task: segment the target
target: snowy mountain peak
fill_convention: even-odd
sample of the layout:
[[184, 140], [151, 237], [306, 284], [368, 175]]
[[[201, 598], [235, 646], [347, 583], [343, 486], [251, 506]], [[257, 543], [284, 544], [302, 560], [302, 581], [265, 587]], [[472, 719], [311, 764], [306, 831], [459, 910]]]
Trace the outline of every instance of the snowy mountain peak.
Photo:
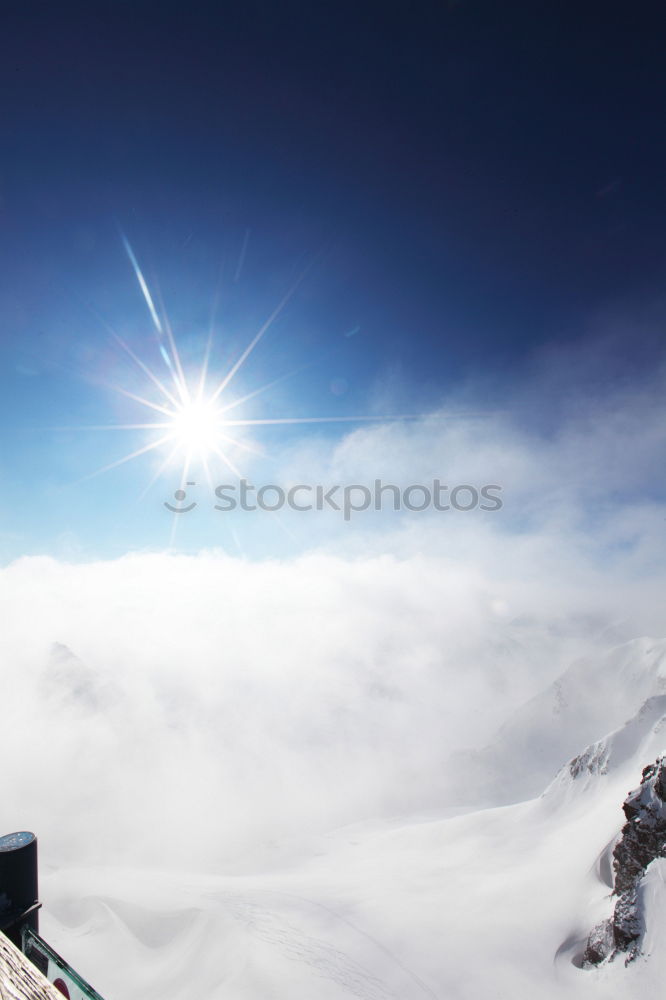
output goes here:
[[87, 710], [95, 710], [98, 706], [97, 679], [95, 674], [65, 643], [53, 642], [51, 650], [51, 654], [44, 677], [47, 693], [52, 697]]

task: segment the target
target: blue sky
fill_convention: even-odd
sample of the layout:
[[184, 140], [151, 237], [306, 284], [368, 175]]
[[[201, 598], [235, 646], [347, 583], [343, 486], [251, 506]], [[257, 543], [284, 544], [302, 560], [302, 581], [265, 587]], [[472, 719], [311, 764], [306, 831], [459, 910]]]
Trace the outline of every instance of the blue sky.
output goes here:
[[[587, 396], [601, 386], [606, 396], [661, 366], [664, 203], [663, 72], [656, 31], [657, 4], [632, 12], [600, 5], [502, 5], [466, 0], [402, 12], [376, 6], [282, 4], [194, 5], [9, 6], [0, 71], [3, 133], [0, 173], [0, 403], [3, 434], [0, 558], [43, 552], [80, 558], [168, 545], [170, 533], [163, 506], [178, 484], [170, 470], [139, 500], [155, 468], [145, 457], [89, 480], [88, 474], [141, 446], [146, 435], [75, 428], [146, 420], [146, 412], [109, 386], [144, 393], [145, 377], [109, 332], [114, 329], [159, 377], [168, 377], [151, 318], [122, 244], [121, 229], [130, 241], [154, 295], [159, 289], [186, 367], [195, 372], [204, 354], [215, 300], [211, 379], [223, 377], [304, 269], [304, 280], [233, 381], [236, 397], [293, 372], [242, 411], [249, 418], [429, 413], [441, 407], [508, 411], [551, 434], [567, 382]], [[263, 429], [255, 435], [268, 457], [251, 465], [252, 474], [278, 479], [297, 453], [333, 451], [351, 428], [343, 425]], [[252, 525], [241, 548], [258, 554], [299, 545], [291, 536]], [[238, 542], [203, 520], [176, 540], [186, 549]], [[538, 402], [549, 357], [568, 351], [570, 372]]]

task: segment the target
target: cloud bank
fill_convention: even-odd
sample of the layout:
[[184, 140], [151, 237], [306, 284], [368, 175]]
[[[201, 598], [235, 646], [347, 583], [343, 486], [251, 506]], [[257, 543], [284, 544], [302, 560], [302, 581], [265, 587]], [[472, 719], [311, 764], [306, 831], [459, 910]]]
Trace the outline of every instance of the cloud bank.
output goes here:
[[282, 481], [366, 481], [369, 475], [404, 482], [445, 475], [451, 482], [501, 482], [506, 502], [502, 512], [364, 517], [355, 525], [301, 519], [288, 527], [295, 552], [273, 560], [245, 558], [211, 550], [197, 554], [131, 553], [116, 561], [69, 564], [46, 557], [20, 559], [0, 571], [3, 781], [2, 826], [35, 828], [52, 858], [191, 866], [219, 870], [288, 858], [303, 838], [355, 820], [446, 808], [451, 767], [461, 767], [460, 750], [485, 744], [510, 713], [582, 656], [641, 634], [663, 634], [664, 545], [662, 380], [658, 372], [640, 387], [578, 393], [554, 428], [538, 420], [527, 397], [494, 419], [443, 419], [441, 412], [414, 424], [367, 427], [338, 440], [295, 441], [276, 455]]

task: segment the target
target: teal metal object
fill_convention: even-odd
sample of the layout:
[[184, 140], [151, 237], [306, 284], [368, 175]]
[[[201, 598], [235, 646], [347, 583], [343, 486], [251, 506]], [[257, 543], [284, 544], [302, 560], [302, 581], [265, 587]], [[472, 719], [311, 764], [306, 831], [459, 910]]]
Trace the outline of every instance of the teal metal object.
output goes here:
[[26, 926], [22, 929], [22, 950], [25, 955], [60, 992], [69, 1000], [103, 1000], [100, 994], [92, 987], [59, 955], [36, 933]]

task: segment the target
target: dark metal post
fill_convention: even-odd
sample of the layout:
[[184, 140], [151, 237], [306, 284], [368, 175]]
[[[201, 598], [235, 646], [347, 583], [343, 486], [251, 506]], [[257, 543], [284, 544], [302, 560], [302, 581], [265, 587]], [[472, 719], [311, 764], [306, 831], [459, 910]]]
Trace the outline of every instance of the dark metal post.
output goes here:
[[38, 873], [37, 838], [33, 833], [25, 831], [0, 836], [0, 928], [20, 949], [21, 945], [21, 929], [26, 926], [38, 933]]

